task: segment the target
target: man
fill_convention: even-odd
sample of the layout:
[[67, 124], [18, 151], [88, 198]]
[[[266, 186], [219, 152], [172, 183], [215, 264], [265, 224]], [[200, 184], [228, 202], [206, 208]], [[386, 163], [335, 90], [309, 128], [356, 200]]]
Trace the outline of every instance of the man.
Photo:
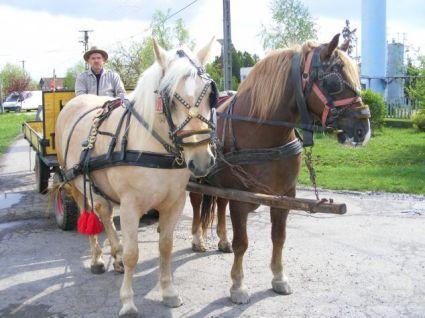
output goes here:
[[107, 96], [124, 98], [125, 93], [126, 93], [122, 82], [118, 74], [110, 70], [104, 69], [104, 65], [108, 58], [107, 52], [96, 47], [93, 47], [83, 55], [84, 60], [89, 64], [90, 68], [79, 75], [76, 80], [75, 87], [75, 93], [77, 96], [83, 94], [92, 94], [102, 96]]

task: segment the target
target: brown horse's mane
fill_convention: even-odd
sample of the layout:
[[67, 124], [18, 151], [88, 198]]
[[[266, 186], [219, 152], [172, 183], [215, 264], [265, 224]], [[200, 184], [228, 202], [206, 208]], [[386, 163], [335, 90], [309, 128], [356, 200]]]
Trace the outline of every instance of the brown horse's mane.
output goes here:
[[[246, 92], [250, 92], [251, 99], [250, 112], [250, 116], [259, 118], [263, 120], [267, 118], [276, 111], [284, 96], [286, 83], [290, 75], [292, 55], [298, 51], [301, 55], [301, 66], [303, 66], [308, 53], [319, 45], [311, 41], [307, 41], [301, 46], [273, 51], [255, 65], [247, 77], [241, 84], [238, 90], [238, 95]], [[349, 57], [342, 50], [336, 50], [338, 55], [344, 64], [343, 71], [347, 80], [356, 87], [360, 86], [357, 67]]]

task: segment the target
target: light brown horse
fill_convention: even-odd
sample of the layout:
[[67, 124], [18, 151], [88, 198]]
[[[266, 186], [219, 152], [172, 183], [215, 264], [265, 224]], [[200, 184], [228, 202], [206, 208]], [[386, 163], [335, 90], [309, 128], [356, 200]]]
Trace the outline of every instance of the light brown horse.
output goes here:
[[[234, 149], [241, 150], [276, 147], [287, 144], [295, 140], [296, 136], [293, 128], [267, 124], [268, 120], [293, 123], [299, 122], [300, 115], [296, 100], [296, 84], [291, 74], [292, 62], [296, 55], [300, 60], [295, 69], [300, 72], [298, 78], [304, 90], [304, 98], [309, 113], [325, 126], [340, 130], [338, 141], [357, 146], [366, 144], [370, 136], [369, 113], [368, 107], [364, 105], [359, 95], [360, 85], [358, 71], [355, 63], [345, 52], [348, 42], [338, 49], [339, 33], [329, 43], [320, 45], [308, 42], [299, 48], [279, 50], [273, 52], [256, 64], [240, 87], [230, 115], [259, 120], [256, 123], [219, 117], [217, 131], [223, 145], [222, 153], [226, 154]], [[296, 187], [302, 157], [298, 154], [274, 160], [269, 160], [262, 163], [243, 165], [243, 170], [255, 181], [243, 185], [232, 169], [227, 166], [207, 179], [212, 185], [258, 192], [270, 192], [295, 197]], [[219, 249], [227, 252], [231, 251], [226, 232], [225, 215], [226, 207], [229, 202], [233, 231], [233, 241], [234, 261], [231, 273], [233, 283], [230, 292], [232, 301], [236, 303], [245, 303], [249, 301], [248, 290], [244, 283], [243, 256], [248, 247], [247, 226], [247, 214], [256, 209], [259, 205], [221, 199], [217, 199]], [[291, 291], [282, 260], [282, 251], [286, 235], [286, 222], [289, 210], [274, 208], [270, 208], [272, 226], [271, 233], [273, 246], [271, 268], [273, 275], [272, 286], [275, 293], [290, 295]], [[193, 249], [198, 250], [205, 250], [200, 223], [201, 201], [205, 229], [213, 213], [211, 197], [190, 193], [194, 213], [193, 228]], [[230, 107], [228, 102], [218, 109], [218, 113], [227, 111]]]
[[[195, 56], [189, 52], [182, 57], [183, 51], [165, 51], [154, 41], [156, 63], [146, 70], [139, 80], [132, 99], [134, 112], [129, 123], [127, 148], [140, 153], [169, 155], [159, 138], [171, 145], [177, 145], [170, 137], [175, 133], [176, 137], [185, 141], [178, 144], [187, 167], [176, 169], [158, 169], [140, 166], [114, 166], [92, 172], [91, 177], [104, 195], [93, 194], [93, 208], [100, 217], [111, 245], [111, 253], [114, 258], [114, 269], [125, 273], [120, 293], [122, 305], [120, 315], [136, 313], [137, 309], [133, 300], [132, 278], [139, 257], [138, 238], [138, 226], [140, 217], [150, 209], [159, 211], [160, 284], [165, 305], [172, 307], [180, 306], [182, 301], [172, 281], [171, 264], [171, 255], [173, 244], [173, 231], [184, 206], [186, 195], [185, 189], [190, 176], [201, 176], [207, 174], [214, 163], [214, 157], [209, 142], [200, 141], [210, 129], [211, 108], [209, 96], [213, 88], [207, 76], [200, 76], [200, 66], [205, 64], [213, 40]], [[56, 127], [56, 144], [59, 162], [62, 169], [67, 170], [80, 162], [81, 144], [86, 139], [93, 124], [93, 115], [81, 117], [86, 111], [103, 104], [108, 98], [91, 95], [81, 95], [71, 100], [60, 113]], [[102, 155], [107, 152], [111, 139], [109, 134], [114, 133], [118, 123], [125, 109], [121, 107], [114, 110], [100, 127], [103, 133], [98, 135], [92, 155]], [[101, 248], [96, 235], [89, 236], [92, 253], [91, 267], [93, 272], [98, 273], [105, 271]], [[69, 183], [74, 197], [81, 208], [84, 206], [83, 188], [85, 183], [80, 175]], [[122, 237], [122, 247], [112, 220], [112, 207], [119, 205]], [[124, 133], [122, 131], [116, 143], [118, 150]], [[158, 106], [163, 102], [164, 112], [158, 112]], [[142, 119], [149, 125], [149, 131], [142, 123]], [[68, 147], [68, 156], [64, 155]]]

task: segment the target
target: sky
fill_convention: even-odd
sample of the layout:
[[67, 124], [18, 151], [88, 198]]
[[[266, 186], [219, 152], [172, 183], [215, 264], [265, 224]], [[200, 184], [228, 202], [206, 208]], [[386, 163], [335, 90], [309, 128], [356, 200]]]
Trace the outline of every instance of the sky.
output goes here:
[[[22, 65], [21, 61], [25, 59], [25, 68], [34, 79], [51, 76], [54, 68], [58, 76], [63, 76], [68, 68], [82, 60], [83, 46], [79, 41], [82, 39], [79, 30], [95, 30], [90, 35], [90, 43], [111, 52], [121, 44], [126, 45], [136, 41], [142, 41], [143, 37], [149, 36], [148, 26], [155, 9], [177, 11], [189, 4], [194, 0], [122, 0], [118, 1], [106, 0], [40, 0], [36, 1], [14, 0], [0, 0], [1, 41], [0, 52], [0, 68], [7, 62]], [[261, 39], [258, 35], [261, 25], [267, 25], [271, 18], [269, 0], [231, 0], [231, 9], [232, 41], [237, 49], [264, 56]], [[414, 54], [413, 48], [418, 48], [425, 54], [425, 0], [387, 0], [387, 40], [395, 39], [406, 43], [411, 49], [408, 54]], [[360, 23], [361, 7], [361, 0], [342, 1], [328, 0], [304, 0], [303, 3], [307, 6], [317, 25], [319, 42], [327, 42], [343, 28], [346, 19], [350, 19], [352, 27], [360, 29], [357, 33], [360, 39], [361, 29]], [[205, 45], [211, 37], [222, 38], [222, 0], [199, 0], [171, 19], [170, 23], [179, 18], [183, 19], [192, 37], [199, 46]], [[217, 44], [212, 55], [219, 54], [220, 48]]]

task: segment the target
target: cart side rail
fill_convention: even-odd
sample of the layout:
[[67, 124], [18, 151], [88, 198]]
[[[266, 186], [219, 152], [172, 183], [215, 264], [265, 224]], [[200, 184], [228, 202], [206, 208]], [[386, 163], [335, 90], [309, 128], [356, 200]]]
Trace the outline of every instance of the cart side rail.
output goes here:
[[41, 121], [27, 121], [23, 123], [22, 124], [22, 130], [24, 137], [29, 143], [32, 148], [39, 154], [41, 155], [45, 155], [45, 147], [48, 143], [48, 141], [44, 139], [42, 134], [43, 128], [43, 122]]

